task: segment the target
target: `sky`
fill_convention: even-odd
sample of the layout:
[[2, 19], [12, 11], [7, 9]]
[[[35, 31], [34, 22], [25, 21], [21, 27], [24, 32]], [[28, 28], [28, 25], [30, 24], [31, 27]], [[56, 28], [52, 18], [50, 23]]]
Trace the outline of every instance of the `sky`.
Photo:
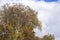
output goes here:
[[51, 2], [56, 2], [58, 0], [34, 0], [36, 1], [40, 1]]
[[47, 2], [56, 2], [58, 0], [44, 0]]
[[36, 36], [40, 36], [39, 37], [44, 35], [47, 34], [54, 34], [55, 35], [55, 39], [58, 40], [60, 40], [60, 31], [59, 33], [60, 27], [60, 0], [3, 0], [5, 1], [1, 0], [0, 1], [0, 6], [6, 3], [14, 3], [12, 2], [18, 3], [22, 3], [23, 5], [30, 6], [30, 8], [32, 8], [34, 10], [38, 12], [38, 19], [41, 21], [42, 25], [42, 32], [40, 32], [37, 28], [33, 30], [36, 32]]

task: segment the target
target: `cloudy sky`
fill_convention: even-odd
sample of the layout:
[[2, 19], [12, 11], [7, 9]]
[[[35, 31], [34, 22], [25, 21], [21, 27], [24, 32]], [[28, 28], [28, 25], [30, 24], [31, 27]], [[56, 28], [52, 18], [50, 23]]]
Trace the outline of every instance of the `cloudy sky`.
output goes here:
[[36, 35], [37, 36], [41, 36], [47, 34], [54, 34], [56, 39], [57, 40], [59, 40], [60, 38], [60, 0], [0, 0], [0, 6], [6, 3], [14, 3], [12, 2], [17, 3], [22, 3], [24, 5], [29, 6], [34, 10], [38, 12], [38, 18], [42, 23], [42, 32], [41, 32], [37, 29], [35, 29]]

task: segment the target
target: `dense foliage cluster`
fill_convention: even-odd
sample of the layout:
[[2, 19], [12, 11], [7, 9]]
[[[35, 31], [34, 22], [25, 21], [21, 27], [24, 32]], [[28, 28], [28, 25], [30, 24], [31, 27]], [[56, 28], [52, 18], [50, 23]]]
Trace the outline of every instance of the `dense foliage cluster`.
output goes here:
[[[7, 4], [3, 6], [2, 7], [0, 10], [0, 17], [1, 15], [0, 20], [0, 40], [37, 40], [37, 38], [40, 40], [42, 39], [39, 39], [39, 38], [35, 36], [35, 31], [34, 33], [33, 28], [38, 27], [40, 29], [41, 29], [41, 25], [37, 17], [37, 12], [36, 12], [27, 6], [25, 6], [21, 4], [15, 4], [11, 5]], [[44, 38], [45, 38], [45, 37], [44, 36]]]
[[37, 15], [35, 14], [38, 14], [27, 6], [26, 8], [25, 6], [20, 4], [16, 4], [10, 5], [7, 4], [3, 6], [3, 9], [0, 13], [1, 14], [3, 14], [2, 19], [2, 23], [0, 25], [0, 40], [35, 40], [35, 38], [33, 28], [37, 26], [40, 27], [41, 27], [39, 22], [37, 18]]
[[54, 35], [50, 34], [49, 35], [45, 35], [42, 37], [41, 38], [37, 37], [36, 36], [36, 40], [55, 40]]

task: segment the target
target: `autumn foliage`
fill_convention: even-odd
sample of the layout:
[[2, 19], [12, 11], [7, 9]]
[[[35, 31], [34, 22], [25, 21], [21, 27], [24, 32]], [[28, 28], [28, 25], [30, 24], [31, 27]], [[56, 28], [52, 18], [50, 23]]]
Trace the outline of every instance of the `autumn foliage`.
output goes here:
[[[37, 16], [37, 12], [36, 12], [29, 7], [27, 6], [25, 6], [21, 4], [15, 4], [11, 5], [7, 4], [3, 6], [2, 5], [2, 9], [0, 9], [0, 16], [1, 14], [0, 21], [0, 40], [37, 40], [37, 36], [36, 38], [35, 33], [33, 30], [33, 28], [34, 28], [38, 27], [41, 31], [41, 24], [38, 19]], [[39, 38], [39, 40], [40, 40], [40, 39]]]
[[28, 7], [29, 6], [25, 7], [24, 5], [19, 4], [15, 4], [11, 6], [7, 4], [3, 6], [3, 9], [0, 13], [1, 14], [3, 14], [2, 20], [2, 24], [0, 26], [0, 40], [35, 40], [35, 38], [33, 28], [37, 26], [40, 27], [41, 27], [39, 22], [37, 18], [37, 13]]
[[36, 40], [55, 40], [55, 39], [54, 35], [50, 34], [49, 35], [45, 35], [42, 37], [41, 38], [37, 37], [36, 36]]

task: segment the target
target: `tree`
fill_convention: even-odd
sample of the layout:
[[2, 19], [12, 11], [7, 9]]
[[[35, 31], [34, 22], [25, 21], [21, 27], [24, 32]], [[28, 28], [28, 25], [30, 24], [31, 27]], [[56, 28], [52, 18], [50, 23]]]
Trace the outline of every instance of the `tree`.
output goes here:
[[54, 40], [54, 38], [55, 40], [54, 35], [50, 34], [49, 35], [45, 35], [42, 37], [41, 38], [37, 37], [36, 36], [36, 40]]
[[25, 6], [21, 4], [15, 4], [11, 5], [7, 4], [3, 6], [2, 7], [3, 10], [1, 10], [0, 14], [3, 14], [2, 19], [2, 23], [0, 22], [1, 23], [0, 26], [0, 40], [35, 40], [35, 35], [33, 29], [33, 28], [38, 27], [41, 29], [41, 25], [37, 17], [37, 12], [36, 12], [27, 6]]
[[37, 12], [36, 12], [29, 7], [27, 6], [25, 6], [21, 4], [13, 4], [11, 5], [7, 4], [3, 6], [2, 7], [0, 10], [0, 40], [54, 40], [54, 35], [44, 35], [42, 38], [38, 37], [35, 36], [35, 32], [32, 30], [37, 27], [41, 30], [41, 24], [37, 17]]
[[54, 35], [50, 35], [52, 34], [48, 35], [45, 35], [43, 38], [43, 40], [54, 40]]

